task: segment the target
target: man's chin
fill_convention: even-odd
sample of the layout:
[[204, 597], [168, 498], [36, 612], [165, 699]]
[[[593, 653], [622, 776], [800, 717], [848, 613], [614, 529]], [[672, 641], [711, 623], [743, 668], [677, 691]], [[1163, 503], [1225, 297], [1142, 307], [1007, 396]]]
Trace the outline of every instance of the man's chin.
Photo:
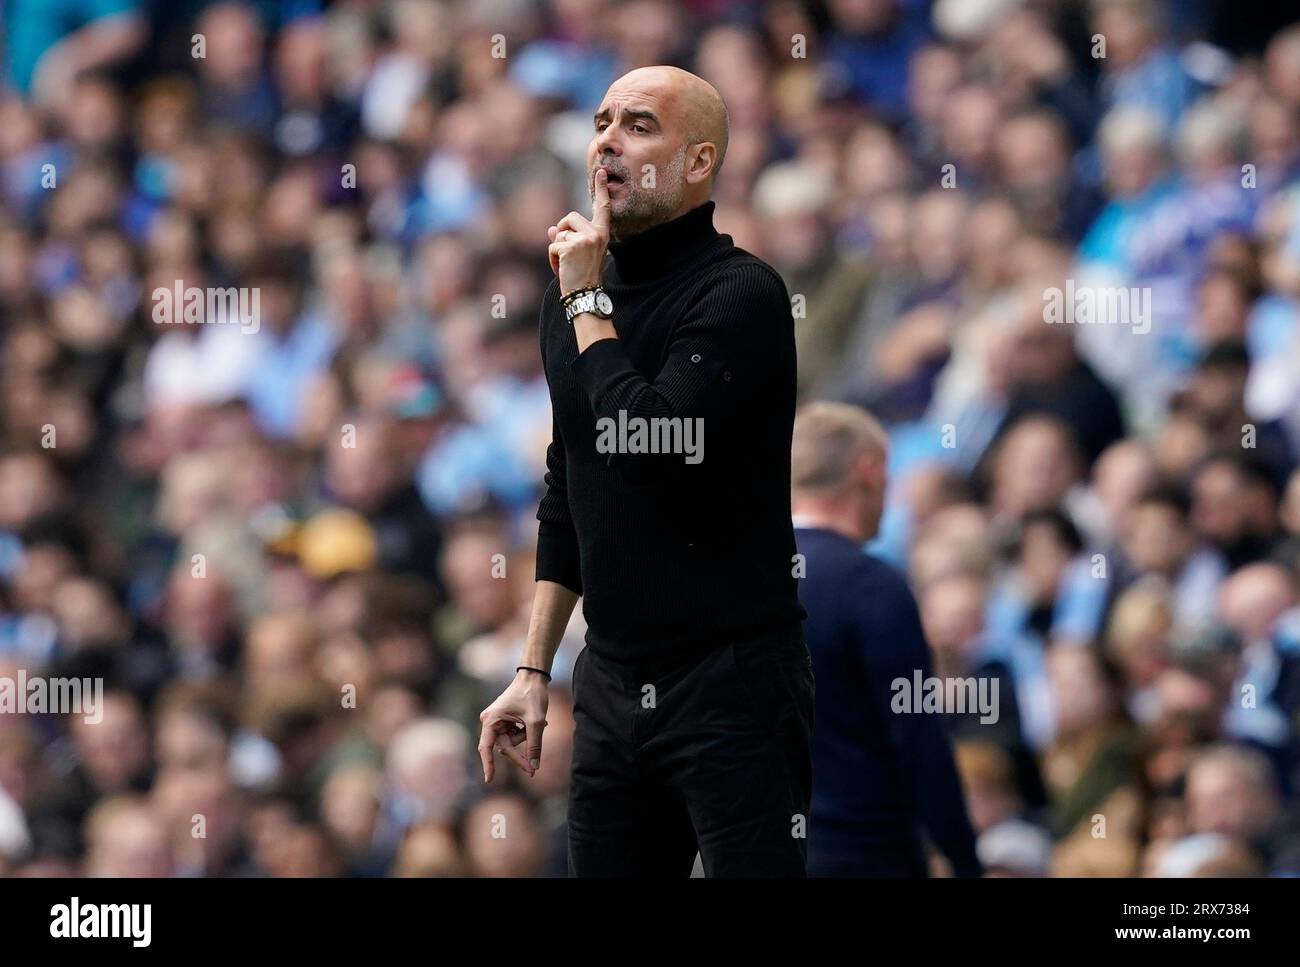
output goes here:
[[622, 205], [611, 199], [610, 225], [612, 235], [626, 237], [640, 233], [667, 220], [667, 216], [655, 211], [646, 211], [641, 207], [631, 204], [632, 199], [624, 199]]
[[626, 202], [621, 205], [611, 198], [610, 217], [610, 225], [611, 235], [615, 238], [624, 235], [634, 234], [639, 230], [638, 223], [635, 213], [629, 212]]

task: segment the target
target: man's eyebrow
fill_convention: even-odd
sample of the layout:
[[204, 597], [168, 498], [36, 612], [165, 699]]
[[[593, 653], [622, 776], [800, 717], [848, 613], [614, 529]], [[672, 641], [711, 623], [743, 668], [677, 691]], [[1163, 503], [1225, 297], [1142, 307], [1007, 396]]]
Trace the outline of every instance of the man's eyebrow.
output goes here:
[[[624, 117], [636, 120], [645, 120], [656, 126], [660, 126], [659, 120], [656, 114], [652, 111], [648, 109], [634, 109], [630, 108], [623, 111]], [[593, 123], [596, 123], [603, 119], [609, 119], [610, 111], [607, 107], [596, 112], [593, 118]]]
[[629, 117], [636, 120], [646, 120], [657, 126], [659, 124], [659, 120], [653, 111], [646, 109], [629, 109], [624, 111], [625, 116]]

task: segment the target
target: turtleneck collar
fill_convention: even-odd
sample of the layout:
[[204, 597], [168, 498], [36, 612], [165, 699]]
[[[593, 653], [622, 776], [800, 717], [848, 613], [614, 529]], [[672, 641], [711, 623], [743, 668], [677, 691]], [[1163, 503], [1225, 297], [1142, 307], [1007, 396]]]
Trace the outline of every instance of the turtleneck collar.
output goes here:
[[670, 221], [655, 226], [625, 239], [610, 242], [608, 249], [613, 261], [617, 281], [628, 283], [648, 281], [663, 276], [675, 266], [691, 258], [720, 235], [712, 223], [715, 202], [710, 200]]

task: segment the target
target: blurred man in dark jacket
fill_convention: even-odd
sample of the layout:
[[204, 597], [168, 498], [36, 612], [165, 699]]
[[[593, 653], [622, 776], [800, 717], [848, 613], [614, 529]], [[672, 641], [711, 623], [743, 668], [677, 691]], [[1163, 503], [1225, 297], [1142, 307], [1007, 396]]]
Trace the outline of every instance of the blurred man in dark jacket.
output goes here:
[[931, 662], [916, 603], [902, 575], [887, 563], [862, 552], [862, 544], [876, 534], [882, 510], [886, 478], [887, 439], [881, 426], [863, 410], [842, 404], [816, 403], [803, 409], [795, 422], [792, 457], [793, 513], [802, 574], [799, 593], [808, 615], [804, 630], [818, 684], [813, 741], [813, 793], [809, 832], [809, 874], [815, 876], [926, 876], [928, 870], [922, 836], [924, 832], [960, 876], [980, 875], [974, 840], [942, 715], [894, 712], [895, 683], [902, 680], [910, 686], [918, 669], [923, 681], [931, 676]]

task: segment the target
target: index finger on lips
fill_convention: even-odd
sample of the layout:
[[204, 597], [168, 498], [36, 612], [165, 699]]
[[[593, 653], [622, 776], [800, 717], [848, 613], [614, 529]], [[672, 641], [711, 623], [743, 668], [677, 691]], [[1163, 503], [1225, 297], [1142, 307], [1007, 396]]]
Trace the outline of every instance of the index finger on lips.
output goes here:
[[592, 225], [603, 233], [608, 232], [609, 226], [611, 205], [607, 182], [608, 174], [604, 168], [598, 168], [595, 174], [594, 181], [593, 208]]

